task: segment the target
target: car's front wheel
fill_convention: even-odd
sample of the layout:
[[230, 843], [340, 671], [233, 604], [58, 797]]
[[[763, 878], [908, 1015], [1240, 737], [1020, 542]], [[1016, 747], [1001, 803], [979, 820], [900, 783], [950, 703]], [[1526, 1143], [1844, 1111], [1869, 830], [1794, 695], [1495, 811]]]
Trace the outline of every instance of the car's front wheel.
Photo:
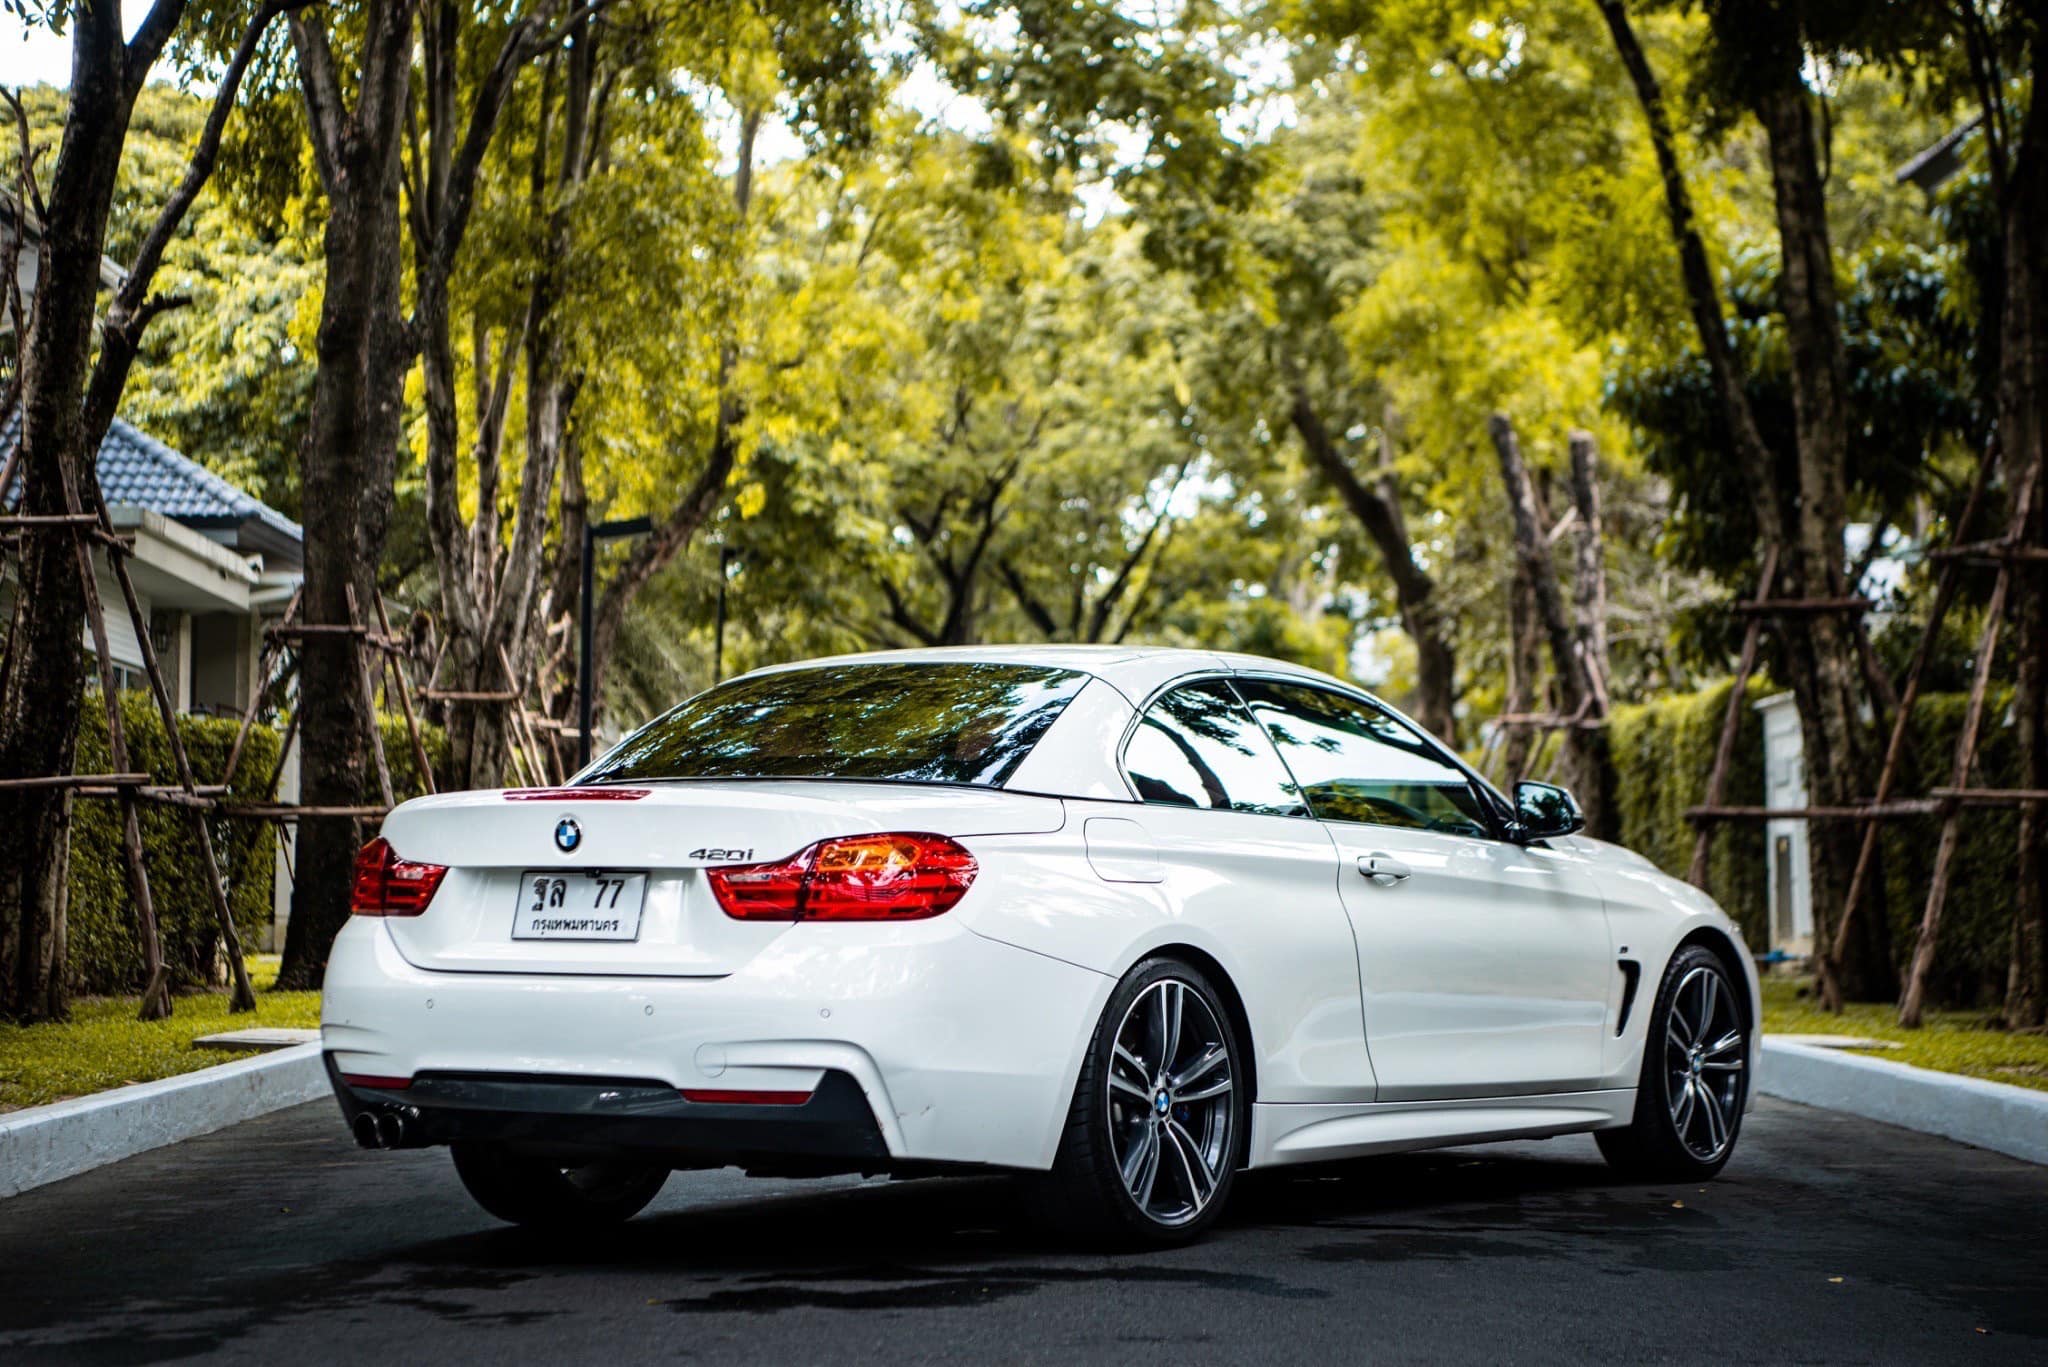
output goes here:
[[615, 1158], [569, 1167], [513, 1152], [502, 1145], [489, 1143], [457, 1143], [451, 1147], [456, 1170], [469, 1194], [490, 1214], [510, 1223], [564, 1232], [608, 1226], [630, 1219], [656, 1197], [669, 1175], [669, 1169]]
[[1747, 1098], [1748, 1018], [1745, 996], [1737, 991], [1726, 964], [1705, 946], [1693, 945], [1681, 950], [1668, 965], [1652, 1007], [1632, 1124], [1624, 1128], [1600, 1131], [1595, 1137], [1603, 1154], [1615, 1168], [1636, 1175], [1676, 1180], [1704, 1179], [1720, 1171], [1733, 1151]]
[[1042, 1211], [1065, 1231], [1095, 1241], [1160, 1246], [1192, 1240], [1216, 1220], [1229, 1195], [1242, 1158], [1249, 1115], [1243, 1045], [1217, 989], [1203, 972], [1180, 960], [1161, 958], [1142, 962], [1119, 983], [1101, 1017], [1084, 1059], [1054, 1168], [1046, 1181]]

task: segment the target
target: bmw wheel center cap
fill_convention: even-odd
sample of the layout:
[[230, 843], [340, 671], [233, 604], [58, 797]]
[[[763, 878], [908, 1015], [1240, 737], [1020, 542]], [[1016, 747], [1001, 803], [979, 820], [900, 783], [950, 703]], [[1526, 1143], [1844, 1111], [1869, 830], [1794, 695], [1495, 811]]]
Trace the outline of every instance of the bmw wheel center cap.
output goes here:
[[573, 816], [563, 816], [558, 822], [554, 831], [554, 840], [559, 850], [565, 854], [572, 854], [580, 847], [582, 840], [582, 833], [580, 825]]

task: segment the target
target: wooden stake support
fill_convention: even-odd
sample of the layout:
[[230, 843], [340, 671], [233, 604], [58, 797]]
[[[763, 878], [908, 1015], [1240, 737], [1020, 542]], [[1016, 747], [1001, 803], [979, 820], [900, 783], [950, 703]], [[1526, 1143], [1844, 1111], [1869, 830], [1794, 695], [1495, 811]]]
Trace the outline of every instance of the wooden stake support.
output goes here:
[[[1960, 835], [1961, 802], [1953, 803], [1946, 811], [1916, 945], [1898, 1011], [1899, 1024], [1916, 1029], [1922, 1022], [1925, 996]], [[1999, 563], [1975, 662], [1971, 690], [1951, 769], [1949, 789], [1959, 793], [1967, 790], [1974, 765], [1994, 657], [2014, 576], [2014, 561], [2007, 559]], [[2018, 474], [2007, 544], [2016, 548], [2023, 543], [2042, 472], [2038, 460]]]

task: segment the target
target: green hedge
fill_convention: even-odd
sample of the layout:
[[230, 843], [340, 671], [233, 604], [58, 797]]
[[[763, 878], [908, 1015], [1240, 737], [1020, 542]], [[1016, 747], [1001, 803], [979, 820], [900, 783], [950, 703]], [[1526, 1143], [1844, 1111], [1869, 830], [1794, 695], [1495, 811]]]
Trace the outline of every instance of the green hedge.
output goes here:
[[[67, 969], [73, 993], [100, 995], [138, 991], [143, 983], [143, 956], [128, 888], [120, 803], [94, 799], [75, 804], [69, 875]], [[220, 939], [199, 848], [183, 810], [150, 804], [141, 813], [145, 860], [165, 958], [175, 988], [203, 987], [217, 982]], [[268, 822], [209, 817], [215, 848], [227, 881], [229, 900], [245, 950], [258, 942], [272, 915], [275, 837]], [[174, 761], [155, 705], [146, 693], [128, 692], [120, 700], [131, 767], [166, 785], [178, 781]], [[181, 715], [178, 724], [199, 784], [218, 783], [240, 721]], [[242, 803], [267, 801], [266, 785], [277, 759], [281, 727], [258, 725], [251, 729], [229, 799]], [[395, 793], [401, 801], [425, 791], [402, 716], [379, 718]], [[109, 773], [105, 713], [94, 693], [83, 710], [76, 771]], [[437, 773], [447, 768], [447, 740], [441, 728], [421, 723], [422, 742]], [[381, 800], [373, 768], [362, 801]]]
[[[128, 888], [122, 837], [122, 805], [92, 798], [75, 802], [69, 870], [67, 966], [71, 990], [85, 995], [137, 991], [143, 984], [143, 956]], [[216, 982], [220, 939], [200, 849], [184, 810], [151, 804], [140, 812], [145, 860], [164, 956], [175, 987], [199, 987]], [[212, 817], [211, 831], [238, 931], [248, 947], [271, 917], [275, 840], [266, 824]], [[131, 770], [149, 772], [157, 783], [177, 783], [175, 761], [158, 711], [147, 693], [123, 693], [121, 707]], [[236, 720], [181, 715], [178, 726], [199, 784], [218, 783], [240, 722]], [[233, 801], [258, 802], [278, 755], [279, 737], [274, 729], [257, 725], [247, 738], [232, 792]], [[76, 772], [110, 772], [105, 711], [94, 692], [82, 710]]]
[[[1971, 808], [1962, 812], [1950, 890], [1944, 906], [1930, 991], [1936, 1001], [1958, 1006], [1993, 1005], [2003, 1000], [2009, 962], [2016, 868], [2018, 812], [2013, 809]], [[1881, 847], [1894, 957], [1903, 976], [1915, 946], [1941, 830], [1939, 818], [1922, 817], [1886, 823]], [[1915, 706], [1910, 748], [1898, 791], [1916, 795], [1949, 783], [1955, 745], [1967, 706], [1965, 694], [1925, 695]], [[2020, 759], [2013, 728], [2007, 724], [2010, 690], [1994, 690], [1987, 699], [1972, 787], [2018, 788]]]
[[[1621, 843], [1645, 855], [1666, 871], [1682, 878], [1690, 867], [1695, 841], [1694, 827], [1684, 817], [1686, 808], [1703, 804], [1732, 684], [1730, 680], [1697, 693], [1615, 707], [1609, 729]], [[1760, 823], [1727, 823], [1714, 835], [1708, 868], [1707, 890], [1740, 925], [1747, 943], [1754, 949], [1769, 945], [1764, 831]], [[1737, 740], [1721, 798], [1728, 805], [1761, 805], [1764, 791], [1761, 719], [1747, 702], [1742, 706]], [[1767, 696], [1760, 686], [1751, 687], [1751, 699]]]
[[[420, 773], [403, 715], [380, 714], [380, 728], [395, 797], [400, 803], [428, 791]], [[449, 750], [446, 732], [440, 727], [423, 720], [418, 723], [422, 743], [430, 765], [437, 776], [445, 775], [449, 769]], [[368, 805], [382, 801], [372, 759], [362, 800]]]
[[[1615, 708], [1610, 730], [1622, 842], [1681, 878], [1690, 864], [1695, 835], [1683, 811], [1703, 802], [1731, 682], [1704, 691]], [[1995, 1003], [2002, 995], [2009, 952], [2017, 815], [2011, 810], [1971, 809], [1964, 813], [1953, 879], [1944, 912], [1931, 988], [1937, 1000], [1956, 1005]], [[1937, 817], [1887, 822], [1879, 845], [1894, 956], [1903, 977], [1917, 937], [1941, 826]], [[1738, 922], [1753, 949], [1769, 945], [1765, 836], [1760, 822], [1725, 823], [1716, 834], [1709, 863], [1708, 890]], [[1897, 790], [1903, 796], [1946, 784], [1967, 701], [1961, 694], [1925, 695], [1915, 706], [1909, 754]], [[1995, 693], [1987, 703], [1974, 787], [2018, 787], [2019, 758], [2012, 729], [2004, 724], [2008, 696]], [[1737, 805], [1762, 805], [1764, 798], [1761, 718], [1746, 704], [1722, 801]], [[1750, 688], [1751, 699], [1767, 696], [1767, 684]]]

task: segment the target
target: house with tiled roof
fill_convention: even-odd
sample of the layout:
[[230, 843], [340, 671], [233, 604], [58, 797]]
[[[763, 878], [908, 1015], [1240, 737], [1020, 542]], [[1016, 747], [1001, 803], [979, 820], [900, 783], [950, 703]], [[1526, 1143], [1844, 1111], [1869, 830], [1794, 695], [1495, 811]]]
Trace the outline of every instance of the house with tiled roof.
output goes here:
[[[182, 710], [240, 716], [256, 688], [264, 627], [280, 617], [302, 577], [303, 538], [300, 526], [260, 500], [129, 423], [116, 418], [100, 447], [97, 464], [99, 480], [117, 531], [134, 537], [130, 569], [174, 703]], [[111, 662], [124, 685], [143, 687], [142, 651], [127, 613], [106, 612]], [[123, 601], [100, 552], [95, 554], [102, 602], [117, 606]], [[0, 428], [0, 467], [18, 441], [18, 414]], [[0, 579], [0, 611], [11, 603], [9, 583]], [[12, 505], [17, 490], [0, 491], [0, 501]]]

